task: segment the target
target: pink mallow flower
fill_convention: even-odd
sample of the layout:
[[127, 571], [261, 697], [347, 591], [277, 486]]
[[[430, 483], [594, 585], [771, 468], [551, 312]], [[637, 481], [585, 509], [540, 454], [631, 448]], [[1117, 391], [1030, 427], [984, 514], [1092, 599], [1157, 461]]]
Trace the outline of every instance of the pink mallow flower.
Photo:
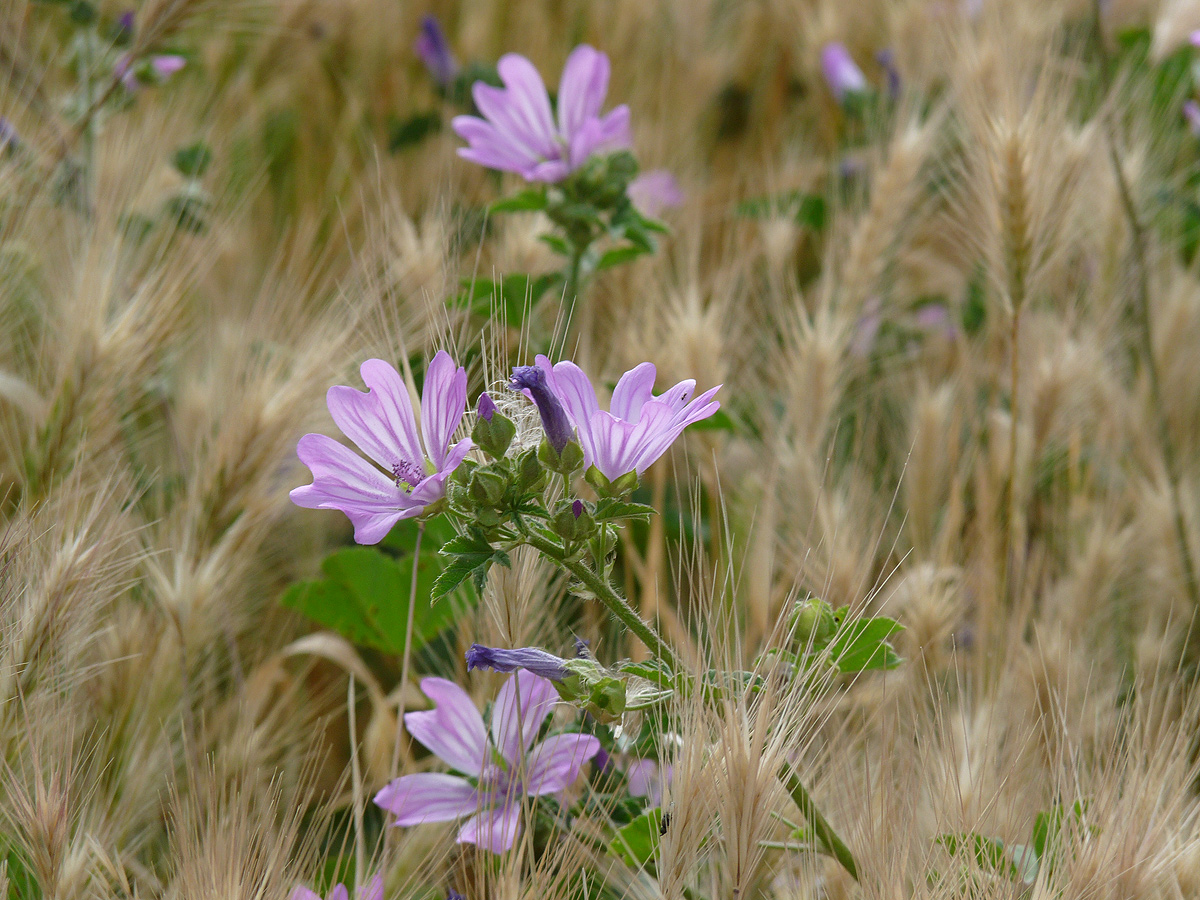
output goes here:
[[[384, 884], [382, 876], [377, 874], [366, 885], [359, 888], [357, 892], [357, 900], [384, 900]], [[297, 886], [291, 895], [290, 900], [323, 900], [319, 894], [303, 886]], [[349, 892], [344, 884], [339, 883], [332, 888], [326, 900], [349, 900]]]
[[174, 54], [153, 55], [146, 60], [146, 66], [134, 64], [127, 54], [120, 57], [114, 65], [114, 72], [128, 92], [137, 92], [144, 86], [143, 79], [147, 74], [153, 77], [156, 83], [162, 83], [186, 66], [186, 57]]
[[466, 373], [442, 350], [432, 360], [427, 371], [421, 401], [420, 418], [424, 447], [419, 437], [409, 393], [397, 370], [383, 360], [371, 359], [361, 365], [361, 375], [369, 390], [365, 393], [348, 386], [330, 387], [326, 401], [334, 422], [378, 467], [332, 438], [321, 434], [307, 434], [299, 440], [297, 455], [313, 474], [313, 483], [292, 490], [289, 495], [295, 504], [306, 508], [342, 510], [353, 522], [355, 540], [361, 544], [377, 544], [399, 520], [417, 516], [445, 495], [444, 482], [474, 445], [466, 438], [451, 446], [450, 442], [466, 408]]
[[845, 46], [839, 42], [830, 42], [822, 49], [821, 60], [823, 74], [830, 89], [839, 103], [844, 103], [848, 95], [862, 93], [868, 89], [866, 78]]
[[468, 695], [454, 682], [434, 677], [422, 679], [421, 690], [436, 704], [433, 710], [405, 714], [404, 721], [408, 732], [450, 766], [470, 778], [440, 773], [413, 773], [394, 780], [377, 794], [373, 802], [396, 816], [394, 825], [405, 826], [470, 817], [458, 831], [457, 842], [475, 844], [497, 854], [509, 850], [521, 832], [520, 812], [523, 798], [559, 793], [576, 781], [584, 764], [601, 748], [594, 736], [575, 733], [555, 733], [536, 745], [532, 744], [558, 696], [551, 682], [526, 671], [518, 671], [502, 686], [492, 710], [490, 733]]
[[656, 169], [639, 174], [628, 184], [627, 193], [630, 200], [636, 209], [644, 215], [653, 218], [659, 216], [664, 209], [681, 206], [684, 202], [685, 196], [676, 179], [670, 171], [663, 169]]
[[599, 115], [606, 96], [610, 71], [609, 57], [586, 44], [573, 49], [563, 69], [557, 99], [557, 121], [553, 115], [544, 82], [530, 60], [517, 54], [507, 54], [499, 60], [497, 67], [504, 89], [476, 81], [473, 87], [473, 98], [483, 117], [455, 116], [451, 126], [470, 146], [458, 149], [459, 156], [489, 168], [518, 173], [528, 181], [557, 183], [581, 166], [590, 155], [630, 147], [629, 108], [622, 104], [603, 116]]
[[646, 797], [653, 807], [661, 806], [664, 789], [670, 782], [673, 774], [671, 765], [660, 765], [658, 761], [646, 758], [636, 758], [625, 764], [623, 770], [626, 777], [628, 789], [631, 796]]
[[632, 471], [639, 475], [664, 454], [687, 426], [713, 415], [721, 404], [712, 399], [721, 386], [714, 387], [692, 400], [696, 382], [691, 379], [683, 380], [657, 397], [652, 395], [657, 367], [645, 361], [624, 374], [614, 388], [609, 411], [601, 410], [592, 384], [585, 373], [572, 362], [562, 361], [552, 366], [547, 357], [538, 354], [535, 362], [545, 373], [550, 389], [561, 402], [576, 430], [578, 440], [584, 451], [585, 465], [594, 465], [611, 482]]

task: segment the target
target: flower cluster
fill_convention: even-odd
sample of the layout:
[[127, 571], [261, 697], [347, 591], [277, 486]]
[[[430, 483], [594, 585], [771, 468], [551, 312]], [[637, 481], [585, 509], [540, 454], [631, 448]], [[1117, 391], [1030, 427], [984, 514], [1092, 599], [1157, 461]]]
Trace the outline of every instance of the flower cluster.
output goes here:
[[[379, 359], [367, 360], [360, 369], [367, 393], [348, 386], [331, 387], [326, 398], [330, 414], [341, 431], [369, 457], [369, 462], [329, 436], [311, 433], [301, 438], [296, 452], [313, 473], [313, 483], [291, 490], [291, 500], [301, 507], [342, 510], [353, 523], [357, 543], [377, 544], [398, 521], [439, 511], [447, 490], [446, 483], [475, 444], [470, 437], [451, 443], [466, 409], [466, 372], [443, 350], [434, 357], [427, 371], [420, 406], [420, 430], [406, 384], [393, 366]], [[720, 404], [713, 399], [719, 385], [692, 399], [695, 381], [686, 379], [656, 397], [652, 392], [657, 370], [651, 362], [642, 363], [623, 375], [616, 385], [609, 410], [602, 410], [589, 377], [571, 361], [554, 364], [539, 354], [535, 365], [514, 368], [511, 386], [526, 393], [538, 408], [548, 444], [558, 456], [577, 440], [583, 463], [601, 484], [634, 480], [662, 456], [687, 426], [715, 414]], [[512, 427], [485, 392], [479, 397], [476, 434], [490, 455], [502, 457], [513, 437]], [[485, 500], [498, 501], [502, 487], [481, 486], [477, 494]], [[584, 518], [583, 503], [571, 508], [575, 520]]]

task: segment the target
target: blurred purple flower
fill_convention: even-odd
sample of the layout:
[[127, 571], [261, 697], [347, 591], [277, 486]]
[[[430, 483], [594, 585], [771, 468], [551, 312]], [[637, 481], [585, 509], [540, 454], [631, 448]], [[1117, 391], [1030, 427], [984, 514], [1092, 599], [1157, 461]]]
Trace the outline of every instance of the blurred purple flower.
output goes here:
[[668, 765], [660, 767], [659, 763], [652, 759], [634, 759], [623, 766], [630, 795], [637, 797], [647, 797], [653, 807], [661, 806], [664, 787], [669, 784], [672, 776], [672, 767]]
[[685, 200], [685, 196], [673, 174], [666, 169], [656, 169], [637, 175], [628, 186], [627, 193], [635, 208], [644, 215], [653, 218], [659, 216], [662, 210], [681, 206]]
[[1200, 30], [1195, 30], [1190, 33], [1189, 38], [1189, 42], [1193, 48], [1200, 48]]
[[869, 87], [864, 75], [843, 44], [839, 42], [832, 42], [825, 45], [822, 54], [822, 70], [828, 85], [839, 103], [844, 103], [848, 95], [865, 92]]
[[[361, 886], [357, 892], [358, 900], [384, 900], [384, 884], [382, 875], [376, 874], [365, 886]], [[297, 886], [291, 895], [290, 900], [323, 900], [319, 894], [303, 886]], [[328, 896], [327, 900], [349, 900], [349, 892], [344, 884], [339, 883], [333, 887]]]
[[537, 366], [520, 366], [514, 368], [509, 386], [526, 394], [536, 404], [546, 438], [556, 452], [561, 454], [564, 447], [575, 436], [570, 421], [559, 399], [550, 388], [547, 373]]
[[545, 86], [533, 63], [519, 54], [505, 54], [496, 66], [505, 88], [498, 88], [479, 81], [473, 85], [473, 99], [484, 117], [458, 116], [451, 122], [457, 134], [470, 144], [458, 150], [459, 156], [489, 168], [520, 173], [527, 181], [558, 182], [582, 165], [591, 154], [629, 148], [629, 108], [623, 104], [601, 117], [600, 110], [606, 96], [610, 70], [608, 56], [587, 45], [579, 45], [566, 60], [557, 96], [557, 123], [553, 115]]
[[434, 81], [442, 88], [447, 88], [454, 82], [459, 70], [459, 65], [449, 46], [444, 33], [436, 17], [432, 15], [426, 15], [422, 21], [421, 32], [414, 45], [414, 50], [421, 59]]
[[466, 654], [467, 671], [471, 671], [478, 668], [485, 668], [502, 673], [511, 673], [521, 669], [529, 671], [540, 677], [556, 682], [563, 682], [570, 675], [564, 660], [544, 650], [534, 647], [518, 648], [510, 650], [487, 647], [474, 642]]
[[622, 375], [614, 390], [609, 411], [600, 410], [595, 391], [586, 374], [572, 362], [562, 361], [552, 366], [545, 356], [537, 355], [537, 366], [544, 372], [551, 391], [558, 397], [575, 427], [585, 455], [585, 465], [594, 465], [610, 482], [631, 471], [640, 474], [666, 452], [688, 425], [713, 415], [721, 405], [712, 399], [721, 386], [714, 387], [688, 403], [696, 386], [693, 379], [682, 381], [658, 396], [651, 395], [657, 368], [647, 361]]
[[1188, 100], [1183, 104], [1182, 111], [1189, 129], [1194, 136], [1200, 137], [1200, 104], [1193, 100]]
[[124, 12], [119, 16], [117, 24], [118, 39], [125, 40], [132, 38], [134, 32], [135, 20], [135, 11], [131, 9]]
[[482, 419], [490, 423], [497, 409], [495, 403], [487, 392], [482, 392], [478, 398], [477, 409], [477, 415]]
[[[148, 71], [154, 78], [156, 83], [161, 83], [186, 66], [186, 57], [172, 54], [150, 56], [148, 60]], [[129, 92], [136, 92], [147, 85], [138, 74], [140, 66], [132, 61], [127, 53], [119, 57], [114, 65], [114, 74]]]
[[0, 116], [0, 152], [8, 150], [16, 150], [20, 145], [20, 141], [15, 128], [7, 118]]
[[534, 747], [533, 743], [557, 696], [552, 682], [526, 671], [518, 671], [501, 688], [492, 710], [490, 736], [478, 711], [462, 687], [442, 678], [424, 678], [420, 689], [436, 703], [433, 710], [405, 714], [404, 722], [410, 734], [454, 769], [476, 779], [477, 784], [458, 776], [439, 773], [413, 773], [394, 780], [375, 796], [375, 803], [396, 816], [395, 825], [405, 826], [470, 817], [458, 831], [457, 843], [472, 843], [498, 854], [511, 848], [521, 831], [521, 799], [562, 792], [577, 779], [584, 763], [595, 755], [600, 746], [596, 737], [575, 733], [553, 734]]
[[876, 52], [876, 61], [885, 72], [887, 80], [888, 94], [893, 100], [899, 97], [901, 89], [901, 79], [895, 60], [895, 52], [889, 47]]
[[327, 393], [327, 407], [340, 430], [384, 471], [377, 468], [334, 439], [322, 434], [306, 434], [296, 449], [302, 462], [312, 470], [314, 483], [293, 489], [289, 495], [295, 504], [306, 508], [342, 510], [354, 523], [355, 539], [360, 544], [377, 544], [399, 520], [417, 516], [444, 496], [444, 483], [473, 445], [467, 438], [450, 447], [450, 441], [466, 409], [466, 372], [443, 350], [432, 359], [425, 377], [420, 414], [423, 450], [408, 391], [397, 370], [383, 360], [371, 359], [361, 365], [361, 375], [369, 390], [365, 393], [348, 386], [332, 386]]
[[860, 358], [868, 356], [872, 350], [876, 338], [883, 321], [881, 310], [881, 302], [878, 296], [872, 296], [864, 304], [862, 314], [856, 322], [855, 329], [850, 341], [849, 350], [851, 355]]

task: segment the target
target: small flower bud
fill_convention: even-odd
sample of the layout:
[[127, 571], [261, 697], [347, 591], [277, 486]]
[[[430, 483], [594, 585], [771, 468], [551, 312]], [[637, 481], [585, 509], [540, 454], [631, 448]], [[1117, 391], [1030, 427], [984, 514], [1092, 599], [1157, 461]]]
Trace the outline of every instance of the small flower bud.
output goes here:
[[478, 406], [478, 417], [471, 435], [473, 441], [490, 456], [497, 459], [503, 457], [511, 444], [516, 432], [514, 423], [498, 411], [496, 405], [485, 391], [480, 396]]
[[490, 468], [485, 467], [477, 470], [473, 473], [468, 484], [468, 490], [472, 499], [478, 503], [488, 507], [497, 507], [502, 502], [508, 487], [508, 481], [502, 474]]
[[837, 632], [837, 620], [831, 606], [823, 600], [814, 598], [808, 600], [797, 602], [790, 616], [790, 621], [797, 644], [803, 649], [823, 649]]
[[546, 480], [546, 472], [541, 463], [536, 449], [530, 449], [523, 452], [518, 458], [514, 467], [516, 473], [518, 490], [523, 493], [535, 492], [539, 491], [544, 487]]
[[565, 501], [561, 503], [556, 511], [551, 524], [556, 534], [568, 541], [580, 541], [585, 540], [593, 534], [595, 529], [595, 523], [591, 513], [580, 499], [572, 502]]
[[636, 471], [626, 473], [611, 481], [593, 464], [585, 473], [584, 478], [597, 492], [601, 497], [612, 498], [621, 498], [631, 493], [638, 487], [638, 477]]
[[524, 669], [549, 680], [559, 682], [566, 680], [570, 674], [566, 666], [566, 661], [544, 650], [534, 647], [518, 648], [510, 650], [487, 647], [474, 642], [466, 654], [467, 671], [484, 668], [503, 673], [512, 673], [519, 669]]
[[626, 690], [625, 683], [621, 680], [607, 675], [592, 684], [588, 696], [588, 711], [602, 722], [609, 721], [618, 718], [625, 712], [626, 704]]

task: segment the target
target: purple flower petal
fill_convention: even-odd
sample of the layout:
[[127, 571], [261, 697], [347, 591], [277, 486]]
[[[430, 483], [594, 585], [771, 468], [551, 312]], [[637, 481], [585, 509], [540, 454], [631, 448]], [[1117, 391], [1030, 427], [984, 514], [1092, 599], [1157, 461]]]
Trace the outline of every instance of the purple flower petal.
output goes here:
[[537, 796], [559, 792], [571, 785], [579, 776], [582, 766], [600, 750], [600, 743], [594, 736], [574, 733], [552, 735], [529, 752], [524, 783], [529, 796]]
[[511, 650], [487, 647], [474, 642], [466, 654], [467, 670], [471, 671], [477, 668], [486, 668], [497, 672], [510, 673], [523, 669], [553, 681], [564, 681], [569, 675], [564, 660], [546, 651], [536, 647], [517, 648]]
[[631, 141], [629, 108], [623, 105], [614, 109], [603, 118], [590, 118], [569, 139], [569, 161], [572, 169], [581, 166], [586, 159], [594, 154], [629, 148]]
[[506, 760], [515, 767], [520, 765], [523, 756], [532, 743], [542, 723], [550, 711], [558, 696], [551, 682], [530, 672], [522, 670], [515, 673], [504, 685], [498, 694], [492, 711], [491, 732], [494, 744]]
[[306, 887], [298, 885], [290, 896], [290, 900], [322, 900], [320, 895]]
[[442, 678], [429, 677], [421, 680], [421, 690], [436, 704], [433, 710], [409, 713], [404, 716], [405, 727], [413, 737], [452, 767], [469, 775], [479, 775], [488, 757], [486, 730], [482, 718], [471, 699], [457, 684]]
[[360, 887], [357, 893], [360, 900], [384, 900], [384, 880], [382, 874], [376, 874], [370, 880], [367, 885]]
[[345, 885], [341, 883], [339, 883], [332, 889], [327, 900], [349, 900], [349, 892]]
[[313, 473], [314, 483], [291, 490], [290, 495], [293, 502], [302, 507], [318, 509], [337, 509], [343, 511], [354, 524], [356, 542], [365, 544], [378, 543], [399, 519], [419, 514], [423, 507], [411, 505], [411, 499], [406, 496], [383, 474], [347, 448], [325, 435], [309, 434], [300, 439], [297, 449], [298, 457]]
[[462, 418], [465, 410], [467, 376], [464, 368], [456, 366], [450, 355], [444, 350], [437, 353], [428, 368], [422, 394], [421, 413], [421, 429], [429, 455], [438, 470], [444, 470], [447, 450], [454, 432]]
[[365, 393], [348, 386], [333, 386], [327, 393], [327, 404], [334, 422], [345, 435], [385, 470], [391, 471], [399, 461], [423, 468], [424, 457], [418, 436], [409, 393], [397, 370], [382, 359], [370, 359], [363, 363], [359, 371], [369, 390]]
[[437, 18], [427, 14], [422, 21], [421, 33], [415, 42], [414, 49], [426, 67], [434, 81], [443, 88], [449, 87], [458, 73], [458, 63], [450, 49]]
[[560, 132], [569, 141], [579, 131], [587, 120], [598, 117], [607, 93], [610, 69], [608, 56], [587, 45], [580, 45], [573, 50], [566, 61], [561, 78], [557, 101], [558, 124]]
[[456, 839], [457, 843], [470, 843], [475, 844], [494, 853], [501, 853], [511, 849], [521, 831], [520, 816], [520, 804], [515, 802], [498, 805], [490, 809], [482, 811], [467, 821], [460, 830]]
[[673, 174], [663, 168], [642, 173], [633, 179], [626, 191], [632, 203], [644, 216], [657, 217], [665, 209], [681, 206], [684, 202], [685, 196]]
[[402, 776], [385, 786], [374, 798], [375, 804], [396, 815], [395, 826], [409, 826], [429, 822], [447, 821], [477, 812], [481, 803], [479, 791], [465, 779], [442, 773], [419, 773]]
[[610, 408], [613, 415], [629, 422], [637, 422], [643, 405], [650, 400], [656, 377], [656, 366], [650, 362], [643, 362], [627, 372], [619, 379], [613, 393]]
[[821, 57], [823, 74], [838, 103], [843, 103], [848, 94], [864, 92], [867, 88], [867, 80], [844, 45], [839, 42], [832, 42], [824, 46]]
[[150, 64], [155, 76], [160, 80], [165, 80], [186, 66], [186, 58], [179, 55], [158, 55], [151, 57]]

